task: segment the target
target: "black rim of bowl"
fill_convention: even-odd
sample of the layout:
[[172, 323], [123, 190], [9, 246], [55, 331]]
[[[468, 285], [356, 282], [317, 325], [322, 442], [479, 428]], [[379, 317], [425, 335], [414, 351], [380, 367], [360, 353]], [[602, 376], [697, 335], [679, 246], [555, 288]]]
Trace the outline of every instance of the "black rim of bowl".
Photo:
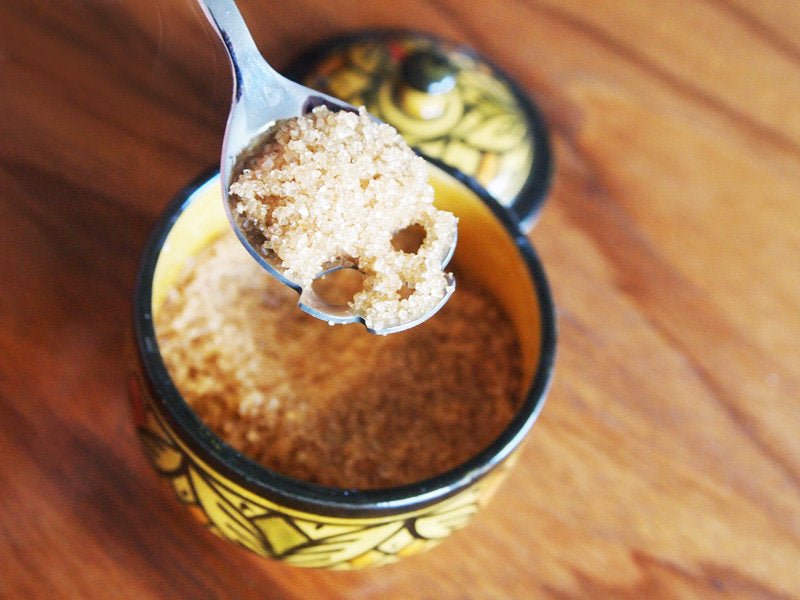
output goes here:
[[527, 179], [514, 199], [507, 207], [514, 213], [523, 229], [528, 230], [533, 226], [546, 199], [551, 185], [553, 169], [553, 160], [547, 124], [533, 100], [512, 77], [485, 56], [469, 46], [455, 43], [423, 31], [399, 28], [374, 28], [335, 37], [312, 47], [298, 56], [286, 70], [286, 76], [293, 80], [300, 82], [313, 71], [322, 59], [343, 46], [372, 39], [387, 39], [399, 37], [415, 37], [435, 42], [446, 43], [461, 52], [487, 65], [497, 77], [508, 85], [522, 110], [531, 129], [533, 152], [533, 162]]
[[537, 255], [512, 212], [501, 206], [470, 178], [435, 159], [427, 159], [461, 182], [483, 200], [507, 230], [528, 268], [536, 290], [540, 316], [540, 354], [536, 372], [522, 403], [510, 423], [491, 444], [462, 464], [446, 472], [418, 482], [397, 487], [365, 490], [326, 487], [280, 474], [265, 467], [228, 445], [205, 425], [182, 397], [170, 377], [159, 352], [152, 315], [152, 281], [156, 264], [165, 240], [173, 225], [190, 203], [196, 191], [218, 175], [218, 169], [208, 169], [178, 193], [159, 219], [143, 252], [134, 293], [134, 332], [138, 355], [153, 399], [173, 430], [192, 451], [214, 470], [242, 487], [279, 505], [306, 513], [337, 517], [363, 518], [394, 515], [417, 510], [441, 501], [469, 487], [509, 455], [523, 440], [542, 408], [551, 382], [555, 359], [556, 329], [554, 306], [545, 273]]

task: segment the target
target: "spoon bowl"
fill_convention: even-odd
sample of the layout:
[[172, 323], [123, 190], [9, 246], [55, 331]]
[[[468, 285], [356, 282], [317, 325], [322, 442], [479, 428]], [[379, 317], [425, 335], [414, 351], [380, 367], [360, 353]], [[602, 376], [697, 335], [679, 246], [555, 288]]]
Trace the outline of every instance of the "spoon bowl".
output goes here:
[[[299, 305], [302, 310], [331, 324], [366, 323], [363, 317], [354, 313], [348, 306], [332, 306], [323, 300], [310, 286], [303, 286], [289, 278], [280, 263], [259, 251], [257, 243], [240, 226], [232, 210], [229, 199], [229, 190], [235, 176], [240, 173], [246, 161], [262, 147], [278, 121], [305, 115], [322, 104], [334, 111], [359, 111], [351, 105], [285, 78], [272, 68], [260, 53], [234, 0], [198, 0], [206, 16], [225, 46], [233, 72], [232, 103], [222, 147], [220, 172], [225, 210], [239, 240], [258, 263], [272, 275], [300, 293]], [[448, 274], [448, 284], [442, 300], [427, 313], [413, 320], [378, 329], [366, 327], [371, 333], [386, 334], [405, 330], [424, 321], [436, 312], [447, 302], [455, 287], [453, 277]], [[441, 263], [445, 267], [455, 251], [456, 240], [455, 235]]]

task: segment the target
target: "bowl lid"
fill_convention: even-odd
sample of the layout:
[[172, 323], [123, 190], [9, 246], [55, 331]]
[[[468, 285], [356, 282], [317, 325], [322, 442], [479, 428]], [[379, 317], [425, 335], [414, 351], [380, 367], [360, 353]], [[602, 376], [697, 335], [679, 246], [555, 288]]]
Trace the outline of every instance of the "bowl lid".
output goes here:
[[473, 178], [503, 205], [511, 209], [527, 229], [533, 224], [549, 189], [552, 164], [550, 145], [545, 124], [534, 104], [516, 83], [472, 49], [422, 33], [397, 30], [371, 30], [330, 40], [301, 56], [287, 73], [290, 78], [358, 106], [364, 105], [369, 112], [395, 127], [412, 147], [453, 167]]

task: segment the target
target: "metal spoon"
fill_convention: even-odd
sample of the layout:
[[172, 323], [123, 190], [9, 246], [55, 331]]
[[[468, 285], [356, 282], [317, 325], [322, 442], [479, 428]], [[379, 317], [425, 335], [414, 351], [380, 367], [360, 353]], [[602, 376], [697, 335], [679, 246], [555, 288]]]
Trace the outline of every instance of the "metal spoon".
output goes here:
[[[207, 18], [220, 37], [228, 53], [233, 73], [233, 86], [232, 103], [222, 147], [220, 173], [224, 205], [231, 223], [240, 241], [260, 265], [283, 283], [300, 292], [299, 305], [305, 312], [330, 323], [365, 323], [364, 318], [355, 314], [346, 306], [330, 306], [309, 285], [304, 288], [287, 277], [282, 266], [269, 259], [257, 250], [257, 243], [250, 239], [238, 224], [231, 210], [228, 193], [233, 177], [239, 173], [242, 165], [259, 147], [270, 130], [278, 120], [301, 116], [323, 103], [333, 110], [357, 111], [353, 106], [329, 96], [296, 83], [278, 74], [260, 54], [242, 16], [233, 0], [198, 0]], [[446, 302], [454, 289], [454, 281], [450, 280], [440, 303], [428, 313], [417, 319], [382, 329], [368, 329], [371, 333], [386, 334], [401, 331], [421, 323], [438, 311]], [[455, 236], [448, 252], [442, 259], [443, 268], [449, 261], [455, 249], [456, 241]], [[335, 267], [320, 276], [345, 267]]]

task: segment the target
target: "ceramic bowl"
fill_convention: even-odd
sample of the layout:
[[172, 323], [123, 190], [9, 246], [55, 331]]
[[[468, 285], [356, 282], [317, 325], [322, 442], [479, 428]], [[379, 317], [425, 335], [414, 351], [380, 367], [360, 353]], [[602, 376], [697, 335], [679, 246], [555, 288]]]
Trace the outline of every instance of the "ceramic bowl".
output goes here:
[[556, 342], [554, 309], [545, 274], [536, 254], [511, 212], [496, 202], [473, 181], [442, 165], [432, 169], [437, 205], [459, 215], [459, 240], [454, 262], [492, 289], [513, 323], [520, 342], [524, 388], [516, 415], [499, 436], [489, 445], [459, 466], [432, 478], [401, 487], [373, 490], [327, 488], [285, 476], [265, 468], [232, 448], [205, 426], [184, 400], [169, 375], [159, 352], [153, 316], [187, 260], [229, 226], [221, 201], [218, 173], [206, 173], [179, 193], [169, 205], [154, 230], [142, 258], [134, 297], [134, 366], [129, 384], [136, 431], [148, 458], [158, 474], [168, 482], [178, 500], [213, 533], [255, 553], [297, 566], [347, 569], [384, 564], [431, 547], [467, 522], [485, 503], [505, 473], [541, 409], [551, 380]]

